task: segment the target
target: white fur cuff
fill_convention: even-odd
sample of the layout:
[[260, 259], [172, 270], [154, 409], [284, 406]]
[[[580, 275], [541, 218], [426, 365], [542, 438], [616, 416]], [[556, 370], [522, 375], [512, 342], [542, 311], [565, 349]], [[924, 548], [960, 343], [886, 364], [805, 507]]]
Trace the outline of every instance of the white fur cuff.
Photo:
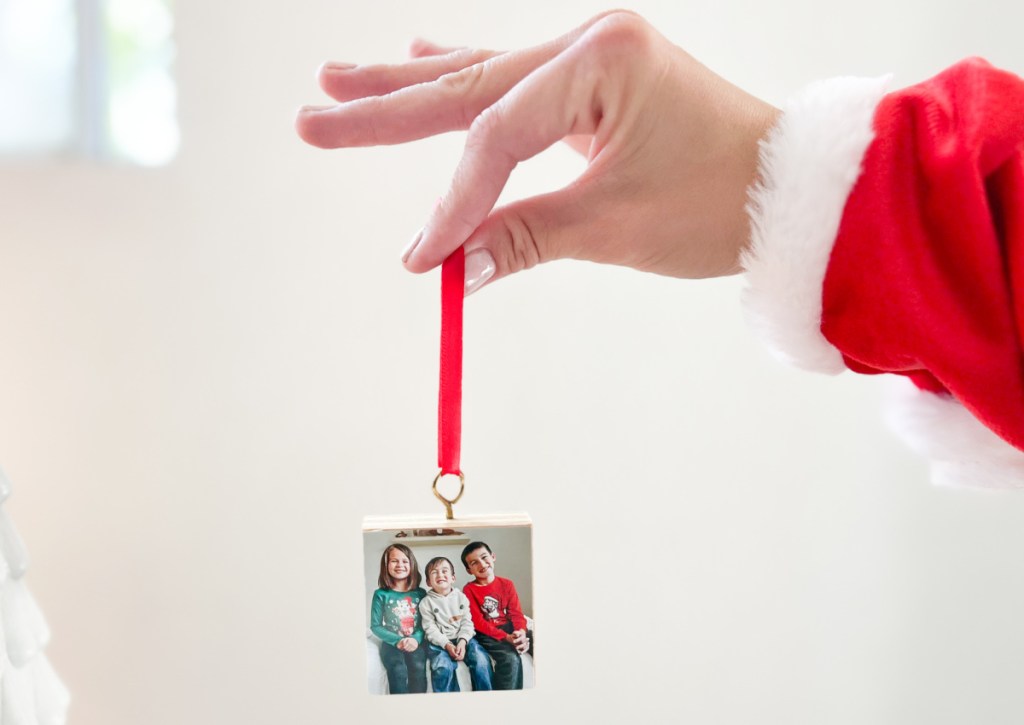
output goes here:
[[861, 171], [861, 162], [873, 136], [873, 115], [889, 83], [889, 76], [876, 79], [840, 78], [814, 83], [788, 102], [778, 123], [761, 143], [759, 181], [750, 189], [751, 244], [741, 260], [748, 278], [742, 301], [749, 324], [774, 354], [786, 362], [805, 369], [834, 374], [845, 369], [841, 355], [821, 334], [822, 288], [829, 259], [847, 199]]
[[887, 418], [890, 425], [915, 451], [931, 459], [931, 476], [934, 484], [950, 486], [997, 489], [1024, 489], [1024, 451], [1016, 449], [982, 424], [951, 396], [921, 391], [908, 381], [902, 380], [892, 382]]

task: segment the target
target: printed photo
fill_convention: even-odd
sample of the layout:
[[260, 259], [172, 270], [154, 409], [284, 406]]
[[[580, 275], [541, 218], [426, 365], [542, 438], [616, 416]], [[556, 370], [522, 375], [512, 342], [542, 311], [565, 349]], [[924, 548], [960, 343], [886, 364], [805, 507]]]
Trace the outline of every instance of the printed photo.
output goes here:
[[499, 517], [428, 520], [367, 519], [364, 523], [364, 559], [367, 605], [366, 650], [369, 691], [373, 694], [439, 693], [522, 689], [534, 686], [534, 626], [531, 525], [526, 515], [506, 515]]

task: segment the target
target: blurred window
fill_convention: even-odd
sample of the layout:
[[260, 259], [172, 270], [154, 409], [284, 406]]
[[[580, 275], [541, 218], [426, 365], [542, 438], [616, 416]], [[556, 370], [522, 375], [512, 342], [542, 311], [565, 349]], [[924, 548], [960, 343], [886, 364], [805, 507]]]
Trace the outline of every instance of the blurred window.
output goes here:
[[174, 55], [170, 0], [0, 0], [0, 157], [76, 156], [146, 165], [160, 165], [170, 161], [178, 150], [179, 134], [176, 118], [176, 89], [170, 72]]

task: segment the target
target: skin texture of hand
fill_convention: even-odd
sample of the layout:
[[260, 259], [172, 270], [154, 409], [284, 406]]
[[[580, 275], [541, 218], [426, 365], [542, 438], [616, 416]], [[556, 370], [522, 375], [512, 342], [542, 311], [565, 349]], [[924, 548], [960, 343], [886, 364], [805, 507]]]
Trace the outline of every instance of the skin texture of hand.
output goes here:
[[459, 641], [456, 647], [456, 653], [454, 656], [455, 661], [460, 661], [464, 660], [466, 651], [467, 644], [465, 640], [459, 640]]
[[397, 645], [397, 648], [405, 652], [414, 652], [418, 647], [418, 643], [413, 637], [406, 637], [399, 641]]
[[[402, 257], [409, 271], [424, 272], [440, 264], [457, 246], [465, 244], [468, 293], [488, 282], [553, 259], [572, 258], [621, 265], [670, 276], [696, 278], [739, 272], [739, 255], [747, 240], [746, 191], [756, 174], [759, 141], [775, 121], [778, 111], [715, 75], [632, 12], [614, 11], [598, 16], [554, 41], [529, 49], [504, 53], [472, 49], [450, 50], [420, 41], [412, 46], [413, 59], [401, 64], [360, 66], [326, 63], [319, 72], [319, 83], [338, 105], [301, 108], [296, 123], [299, 135], [310, 144], [325, 148], [396, 144], [454, 130], [468, 130], [464, 153], [450, 186]], [[587, 157], [587, 169], [564, 189], [493, 208], [515, 166], [563, 139]]]
[[448, 643], [445, 647], [445, 649], [449, 655], [454, 660], [458, 660], [457, 649], [455, 645]]
[[518, 652], [523, 653], [527, 652], [529, 648], [529, 641], [525, 630], [517, 630], [512, 633], [513, 643]]

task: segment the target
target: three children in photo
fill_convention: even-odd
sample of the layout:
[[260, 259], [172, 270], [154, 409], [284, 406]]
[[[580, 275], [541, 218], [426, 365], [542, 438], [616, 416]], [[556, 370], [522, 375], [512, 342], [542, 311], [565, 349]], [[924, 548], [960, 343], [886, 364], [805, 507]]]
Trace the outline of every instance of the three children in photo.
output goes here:
[[455, 585], [455, 567], [447, 557], [439, 556], [431, 559], [423, 570], [429, 590], [422, 589], [419, 567], [412, 550], [404, 544], [390, 544], [382, 554], [378, 584], [371, 605], [371, 630], [381, 640], [380, 655], [387, 674], [391, 694], [427, 692], [426, 674], [428, 662], [433, 692], [456, 692], [460, 690], [456, 675], [457, 664], [464, 661], [469, 669], [473, 691], [523, 689], [522, 653], [532, 653], [533, 643], [514, 583], [494, 574], [495, 556], [486, 542], [474, 541], [463, 549], [461, 559], [466, 572], [473, 577], [460, 591]]

